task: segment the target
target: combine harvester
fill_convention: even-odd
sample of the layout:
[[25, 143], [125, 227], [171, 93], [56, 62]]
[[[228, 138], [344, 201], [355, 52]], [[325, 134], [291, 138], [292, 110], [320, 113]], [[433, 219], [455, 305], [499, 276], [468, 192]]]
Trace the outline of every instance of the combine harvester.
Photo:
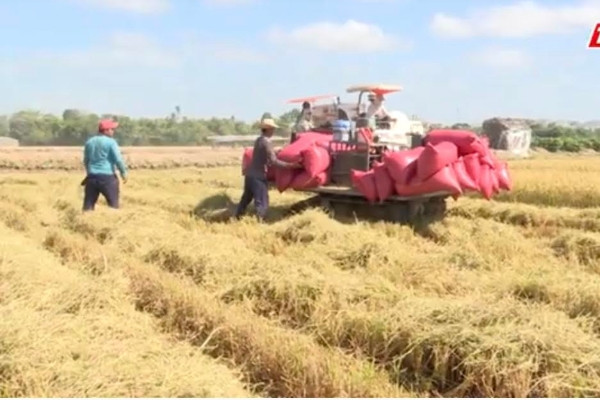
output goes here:
[[419, 225], [442, 219], [445, 215], [447, 199], [471, 192], [478, 192], [488, 199], [501, 190], [510, 190], [511, 184], [506, 164], [495, 160], [486, 141], [473, 132], [462, 130], [436, 130], [424, 135], [422, 123], [408, 119], [404, 113], [391, 111], [387, 121], [366, 120], [366, 106], [361, 102], [365, 93], [386, 94], [402, 90], [396, 85], [361, 85], [348, 88], [348, 93], [359, 93], [358, 103], [341, 104], [336, 96], [321, 96], [292, 100], [291, 102], [302, 102], [325, 98], [331, 99], [331, 104], [312, 106], [313, 113], [318, 115], [314, 130], [307, 132], [296, 132], [288, 144], [277, 154], [283, 161], [304, 163], [304, 171], [272, 170], [272, 180], [280, 192], [290, 189], [312, 194], [311, 198], [292, 208], [299, 209], [303, 206], [321, 206], [333, 217], [395, 222], [404, 224]]

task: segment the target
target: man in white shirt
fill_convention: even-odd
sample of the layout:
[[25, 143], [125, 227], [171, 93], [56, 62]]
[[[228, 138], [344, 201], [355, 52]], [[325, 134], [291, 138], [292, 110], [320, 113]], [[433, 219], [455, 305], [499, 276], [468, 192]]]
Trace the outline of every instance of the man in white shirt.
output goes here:
[[302, 106], [301, 112], [297, 119], [294, 130], [297, 133], [309, 131], [314, 128], [312, 120], [312, 113], [311, 106], [309, 102], [304, 102]]
[[383, 104], [384, 100], [383, 95], [379, 94], [377, 95], [373, 94], [369, 94], [368, 99], [370, 103], [367, 110], [367, 118], [375, 117], [377, 119], [388, 119], [389, 115]]

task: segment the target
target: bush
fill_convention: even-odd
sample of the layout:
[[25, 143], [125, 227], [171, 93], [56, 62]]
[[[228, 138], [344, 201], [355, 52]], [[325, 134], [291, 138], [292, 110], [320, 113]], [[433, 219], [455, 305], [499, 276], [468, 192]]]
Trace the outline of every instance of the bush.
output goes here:
[[582, 140], [578, 138], [565, 138], [563, 141], [561, 148], [562, 151], [571, 152], [580, 152], [584, 147], [584, 140]]

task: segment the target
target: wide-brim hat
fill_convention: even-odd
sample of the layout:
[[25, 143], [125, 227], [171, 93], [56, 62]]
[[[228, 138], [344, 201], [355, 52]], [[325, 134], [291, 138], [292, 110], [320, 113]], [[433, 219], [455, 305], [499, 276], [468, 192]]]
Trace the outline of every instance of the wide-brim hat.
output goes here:
[[266, 128], [264, 129], [272, 128], [274, 129], [279, 128], [279, 127], [272, 118], [266, 118], [262, 120], [261, 119], [260, 126], [262, 128]]

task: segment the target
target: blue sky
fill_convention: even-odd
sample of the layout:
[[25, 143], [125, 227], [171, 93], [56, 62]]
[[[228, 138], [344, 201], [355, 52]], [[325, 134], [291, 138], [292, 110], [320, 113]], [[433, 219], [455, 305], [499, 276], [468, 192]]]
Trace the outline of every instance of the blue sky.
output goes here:
[[405, 91], [388, 96], [388, 108], [414, 114], [430, 122], [476, 122], [495, 116], [582, 120], [600, 119], [600, 50], [586, 48], [593, 28], [600, 20], [600, 0], [585, 1], [363, 0], [0, 0], [0, 113], [9, 113], [25, 108], [60, 114], [64, 108], [78, 108], [99, 113], [120, 113], [135, 116], [166, 116], [179, 104], [185, 115], [196, 117], [218, 116], [254, 120], [266, 111], [278, 114], [292, 108], [284, 102], [290, 98], [329, 93], [341, 95], [343, 101], [354, 101], [356, 97], [344, 92], [349, 85], [368, 82], [400, 83]]

